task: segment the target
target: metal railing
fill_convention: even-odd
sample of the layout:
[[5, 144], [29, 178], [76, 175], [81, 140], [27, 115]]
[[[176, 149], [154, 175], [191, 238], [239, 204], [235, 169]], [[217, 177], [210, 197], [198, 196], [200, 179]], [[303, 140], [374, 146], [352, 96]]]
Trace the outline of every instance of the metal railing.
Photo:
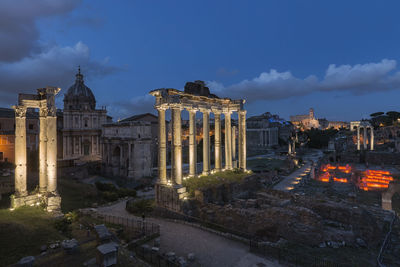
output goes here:
[[128, 234], [132, 238], [139, 238], [143, 236], [160, 236], [160, 226], [151, 222], [144, 221], [139, 219], [123, 217], [104, 214], [97, 214], [96, 218], [103, 221], [106, 223], [112, 224], [119, 225], [123, 227], [124, 233]]
[[395, 212], [393, 212], [393, 217], [390, 224], [389, 229], [389, 230], [386, 235], [384, 241], [381, 246], [379, 254], [377, 258], [377, 263], [380, 267], [384, 267], [386, 266], [382, 263], [382, 259], [384, 252], [388, 245], [390, 239], [389, 239], [392, 232], [393, 225], [397, 218], [397, 216]]
[[137, 257], [148, 263], [149, 263], [154, 266], [163, 267], [175, 267], [182, 266], [177, 263], [169, 259], [165, 256], [158, 254], [158, 252], [155, 252], [150, 249], [144, 249], [146, 248], [139, 246], [137, 246], [132, 249], [135, 253]]

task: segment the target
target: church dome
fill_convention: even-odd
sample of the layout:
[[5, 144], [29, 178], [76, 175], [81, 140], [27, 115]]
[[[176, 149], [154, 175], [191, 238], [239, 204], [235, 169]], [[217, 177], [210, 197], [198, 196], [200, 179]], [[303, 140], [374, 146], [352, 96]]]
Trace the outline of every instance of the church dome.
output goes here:
[[75, 110], [90, 109], [95, 109], [96, 101], [94, 95], [89, 87], [84, 84], [83, 76], [81, 73], [79, 68], [76, 76], [76, 80], [74, 84], [70, 87], [64, 97], [64, 109], [71, 110], [71, 109]]

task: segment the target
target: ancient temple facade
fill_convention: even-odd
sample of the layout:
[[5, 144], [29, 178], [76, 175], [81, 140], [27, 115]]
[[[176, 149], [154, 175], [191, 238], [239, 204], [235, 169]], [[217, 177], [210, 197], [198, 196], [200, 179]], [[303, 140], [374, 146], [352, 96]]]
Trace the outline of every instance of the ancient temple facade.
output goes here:
[[[184, 91], [168, 88], [157, 89], [150, 92], [151, 95], [155, 96], [155, 107], [158, 112], [159, 125], [158, 142], [158, 181], [156, 185], [156, 201], [158, 206], [176, 211], [180, 211], [181, 207], [180, 203], [187, 195], [186, 190], [182, 185], [183, 176], [182, 163], [182, 122], [181, 113], [185, 108], [189, 113], [189, 145], [188, 149], [189, 167], [189, 171], [188, 176], [200, 176], [224, 170], [232, 170], [234, 167], [234, 162], [236, 158], [232, 135], [231, 116], [233, 112], [238, 112], [238, 168], [246, 172], [246, 110], [243, 109], [245, 100], [234, 100], [227, 98], [220, 98], [211, 93], [202, 81], [187, 82]], [[201, 112], [203, 117], [203, 122], [202, 173], [197, 172], [197, 152], [196, 131], [196, 125], [195, 121], [197, 112]], [[167, 178], [167, 166], [166, 162], [167, 154], [167, 132], [165, 113], [167, 109], [171, 109], [171, 129], [172, 133], [171, 148], [171, 174]], [[214, 143], [214, 154], [215, 152], [214, 169], [210, 160], [210, 113], [214, 113]], [[221, 126], [221, 115], [224, 115], [225, 127], [225, 143], [224, 145], [225, 159], [224, 166], [222, 161]]]
[[90, 88], [85, 85], [83, 77], [79, 69], [76, 75], [76, 81], [68, 90], [64, 97], [63, 128], [62, 132], [63, 144], [63, 159], [100, 160], [101, 158], [101, 140], [102, 125], [107, 122], [107, 112], [105, 108], [100, 109], [96, 109], [96, 99]]

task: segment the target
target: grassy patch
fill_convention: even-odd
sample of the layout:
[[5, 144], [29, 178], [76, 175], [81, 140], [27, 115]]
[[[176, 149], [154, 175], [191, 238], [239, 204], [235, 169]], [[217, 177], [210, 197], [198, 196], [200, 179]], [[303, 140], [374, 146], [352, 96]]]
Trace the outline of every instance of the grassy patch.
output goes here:
[[260, 158], [262, 157], [254, 159], [248, 160], [247, 161], [247, 165], [249, 169], [254, 170], [269, 170], [267, 171], [277, 170], [281, 169], [284, 165], [285, 164], [285, 160], [270, 158]]
[[58, 190], [60, 194], [62, 199], [61, 204], [61, 208], [64, 213], [75, 210], [79, 208], [91, 207], [93, 203], [101, 204], [103, 201], [95, 186], [90, 184], [81, 183], [71, 179], [58, 179]]
[[190, 196], [194, 196], [194, 192], [196, 189], [203, 188], [214, 187], [226, 183], [239, 182], [241, 181], [250, 174], [244, 172], [233, 170], [235, 171], [225, 171], [212, 174], [207, 176], [195, 177], [188, 178], [183, 181], [183, 186], [185, 186]]
[[47, 212], [35, 207], [22, 207], [12, 211], [5, 209], [0, 210], [0, 266], [6, 266], [16, 262], [24, 256], [35, 255], [40, 254], [40, 245], [46, 245], [50, 242], [66, 238], [55, 229], [55, 220]]
[[154, 208], [155, 204], [155, 203], [154, 199], [142, 199], [140, 200], [131, 200], [127, 202], [126, 206], [126, 210], [131, 213], [138, 216], [143, 216], [141, 215], [146, 214], [152, 212]]

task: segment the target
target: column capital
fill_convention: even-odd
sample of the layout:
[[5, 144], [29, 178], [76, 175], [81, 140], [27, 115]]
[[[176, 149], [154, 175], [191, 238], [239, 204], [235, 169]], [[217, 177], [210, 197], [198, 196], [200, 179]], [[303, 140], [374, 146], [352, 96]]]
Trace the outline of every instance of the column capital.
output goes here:
[[231, 115], [233, 111], [231, 110], [223, 110], [222, 114], [223, 113], [225, 115]]
[[200, 108], [200, 112], [205, 113], [206, 113], [210, 114], [211, 110], [211, 109], [204, 108]]
[[184, 108], [180, 105], [174, 105], [169, 108], [173, 110], [178, 110], [182, 111]]
[[248, 110], [239, 110], [238, 112], [239, 114], [243, 114], [246, 115], [247, 111]]
[[12, 106], [12, 107], [15, 111], [16, 117], [20, 117], [21, 118], [26, 117], [27, 107], [23, 106]]
[[190, 107], [186, 107], [185, 109], [190, 113], [195, 113], [199, 111], [199, 109], [198, 108]]
[[222, 113], [222, 110], [218, 109], [214, 109], [212, 108], [211, 110], [214, 114], [219, 115], [223, 114]]
[[157, 109], [157, 111], [164, 111], [168, 109], [167, 107], [161, 106], [155, 106], [155, 109]]

